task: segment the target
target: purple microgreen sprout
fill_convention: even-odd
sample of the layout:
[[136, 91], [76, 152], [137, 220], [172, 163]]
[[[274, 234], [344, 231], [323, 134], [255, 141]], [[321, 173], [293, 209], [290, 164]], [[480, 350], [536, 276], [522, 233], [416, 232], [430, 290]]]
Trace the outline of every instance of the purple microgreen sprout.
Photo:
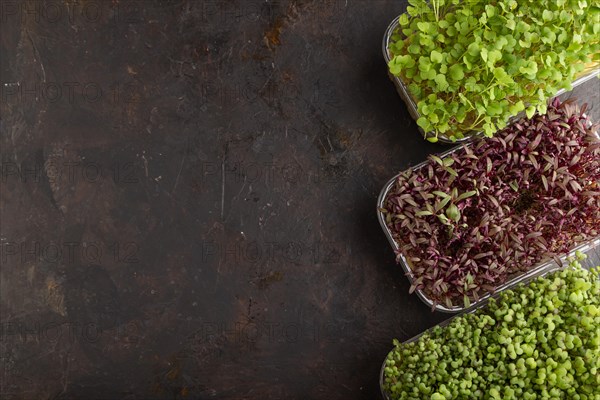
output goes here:
[[486, 292], [492, 292], [512, 277], [568, 251], [577, 244], [600, 236], [600, 141], [594, 132], [596, 128], [584, 114], [585, 106], [580, 109], [572, 100], [561, 102], [556, 98], [548, 107], [546, 114], [520, 120], [499, 132], [495, 137], [474, 142], [443, 158], [431, 155], [425, 167], [401, 174], [388, 193], [382, 210], [388, 227], [398, 246], [397, 260], [403, 255], [409, 262], [413, 277], [411, 291], [420, 290], [436, 304], [466, 307]]

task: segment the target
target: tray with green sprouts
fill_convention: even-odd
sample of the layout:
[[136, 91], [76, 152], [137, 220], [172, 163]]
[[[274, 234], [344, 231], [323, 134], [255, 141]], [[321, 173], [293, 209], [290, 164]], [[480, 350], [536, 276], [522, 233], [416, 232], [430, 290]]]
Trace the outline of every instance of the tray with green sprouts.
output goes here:
[[600, 68], [600, 26], [598, 22], [600, 7], [597, 1], [540, 0], [536, 1], [492, 0], [408, 0], [407, 12], [394, 19], [384, 34], [382, 48], [389, 75], [423, 136], [429, 141], [446, 143], [465, 142], [482, 133], [490, 137], [517, 115], [532, 116], [536, 109], [543, 114], [548, 99], [559, 95], [597, 76]]
[[571, 257], [569, 267], [558, 267], [494, 297], [483, 307], [471, 312], [454, 317], [403, 343], [394, 340], [394, 348], [388, 355], [382, 366], [380, 380], [382, 394], [386, 400], [417, 399], [443, 400], [468, 398], [495, 399], [600, 399], [600, 267], [584, 269], [579, 262], [584, 256], [579, 252], [577, 258]]

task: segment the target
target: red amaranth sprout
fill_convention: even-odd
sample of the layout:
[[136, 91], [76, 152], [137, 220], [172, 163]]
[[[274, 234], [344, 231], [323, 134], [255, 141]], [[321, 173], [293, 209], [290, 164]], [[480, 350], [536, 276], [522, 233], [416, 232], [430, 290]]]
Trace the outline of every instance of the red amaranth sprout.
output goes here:
[[386, 198], [382, 211], [394, 239], [400, 246], [397, 256], [404, 254], [409, 261], [415, 279], [410, 291], [421, 290], [436, 303], [444, 304], [449, 307], [463, 303], [467, 306], [471, 299], [477, 301], [484, 292], [491, 292], [509, 278], [569, 250], [576, 245], [600, 235], [600, 142], [584, 113], [585, 105], [580, 109], [572, 100], [562, 102], [555, 98], [545, 115], [536, 115], [531, 120], [521, 119], [489, 139], [483, 139], [470, 146], [465, 146], [443, 159], [431, 155], [425, 168], [401, 174]]

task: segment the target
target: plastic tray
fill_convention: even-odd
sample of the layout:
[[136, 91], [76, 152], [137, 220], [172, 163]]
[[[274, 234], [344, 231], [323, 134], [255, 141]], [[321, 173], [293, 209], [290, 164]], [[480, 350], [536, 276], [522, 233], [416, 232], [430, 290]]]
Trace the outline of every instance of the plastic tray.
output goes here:
[[[395, 254], [400, 250], [400, 246], [394, 239], [386, 223], [384, 213], [380, 211], [384, 206], [388, 193], [401, 174], [406, 172], [406, 169], [389, 180], [380, 193], [377, 202], [377, 214], [379, 222]], [[431, 308], [437, 311], [448, 313], [457, 313], [471, 310], [476, 308], [487, 300], [491, 295], [488, 293], [482, 295], [478, 301], [473, 301], [469, 307], [456, 306], [449, 308], [442, 304], [438, 304], [433, 308], [433, 301], [421, 290], [417, 289], [415, 292], [421, 300]], [[495, 291], [500, 292], [541, 273], [554, 263], [554, 259], [537, 265], [522, 273], [518, 274], [503, 284], [496, 287]], [[415, 279], [411, 267], [411, 262], [404, 254], [400, 253], [398, 257], [399, 262], [409, 280], [412, 286]], [[571, 249], [571, 252], [578, 250], [585, 252], [592, 248], [594, 248], [600, 244], [600, 237], [585, 242]], [[438, 156], [442, 158], [472, 144], [465, 144], [446, 151]], [[425, 161], [409, 169], [416, 171], [426, 166], [428, 161]], [[568, 256], [564, 255], [558, 258], [564, 262]]]
[[[444, 327], [448, 325], [457, 318], [470, 313], [473, 313], [485, 306], [485, 304], [479, 303], [477, 307], [467, 312], [456, 315], [443, 321], [415, 336], [401, 343], [404, 344], [408, 344], [416, 341], [422, 337], [426, 333], [431, 331], [437, 327]], [[540, 269], [536, 274], [530, 274], [527, 278], [515, 283], [509, 287], [504, 289], [511, 289], [515, 287], [519, 284], [528, 284], [536, 278], [540, 277], [561, 269], [559, 265], [555, 263], [549, 263], [544, 269]], [[384, 388], [384, 382], [386, 362], [393, 350], [391, 350], [385, 358], [381, 366], [379, 381], [381, 394], [385, 400], [391, 400]], [[491, 297], [496, 298], [500, 295], [500, 292], [497, 292]], [[569, 254], [573, 255], [576, 250]]]
[[[388, 68], [388, 75], [396, 87], [398, 93], [405, 103], [412, 118], [417, 121], [420, 117], [416, 103], [410, 95], [407, 85], [398, 77], [391, 74]], [[400, 16], [397, 16], [391, 23], [386, 30], [383, 38], [382, 49], [384, 58], [387, 65], [392, 58], [388, 50], [391, 37], [396, 29], [399, 25], [399, 20]], [[450, 140], [448, 136], [441, 134], [438, 135], [439, 142], [450, 144], [465, 143], [470, 141], [477, 136], [481, 135], [482, 132], [473, 132], [460, 139], [454, 141]], [[593, 78], [600, 73], [600, 67], [593, 70], [589, 73], [577, 79], [572, 83], [572, 87], [574, 88]], [[512, 117], [509, 121], [509, 123], [524, 116], [524, 112], [520, 112], [517, 116]], [[557, 97], [567, 92], [565, 89], [561, 89], [552, 97]], [[418, 128], [423, 137], [428, 137], [428, 134], [419, 125]]]

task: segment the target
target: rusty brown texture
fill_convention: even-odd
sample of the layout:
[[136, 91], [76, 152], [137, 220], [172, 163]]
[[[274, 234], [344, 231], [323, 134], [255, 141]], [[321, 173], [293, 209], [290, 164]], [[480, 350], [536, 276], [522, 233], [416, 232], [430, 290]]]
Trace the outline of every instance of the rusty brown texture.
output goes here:
[[[380, 45], [385, 26], [407, 6], [405, 1], [252, 1], [146, 0], [2, 1], [0, 47], [1, 98], [0, 133], [2, 176], [0, 191], [1, 280], [0, 287], [0, 399], [372, 399], [378, 397], [378, 371], [394, 337], [404, 340], [446, 318], [432, 313], [412, 295], [377, 224], [375, 198], [388, 177], [442, 148], [424, 142], [387, 76]], [[598, 84], [582, 89], [598, 104]]]

